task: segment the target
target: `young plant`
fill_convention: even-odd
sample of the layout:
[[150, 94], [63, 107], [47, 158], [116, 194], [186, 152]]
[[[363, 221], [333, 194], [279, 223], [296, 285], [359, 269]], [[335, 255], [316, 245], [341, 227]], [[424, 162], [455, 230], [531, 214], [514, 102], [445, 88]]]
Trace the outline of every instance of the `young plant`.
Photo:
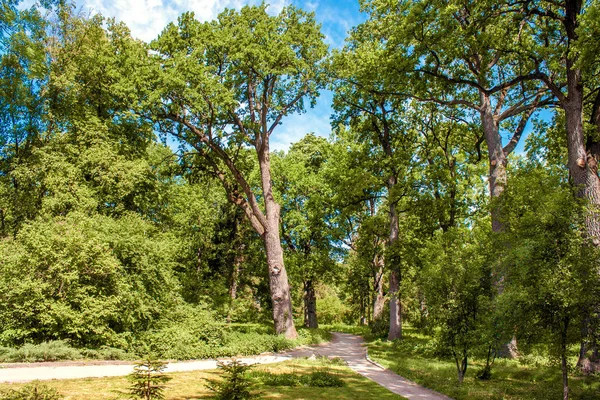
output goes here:
[[17, 390], [11, 390], [6, 393], [0, 393], [0, 399], [7, 400], [58, 400], [64, 397], [58, 393], [57, 390], [45, 384], [35, 381]]
[[129, 391], [131, 398], [136, 398], [150, 400], [154, 399], [158, 400], [164, 398], [163, 392], [165, 388], [165, 383], [172, 379], [170, 377], [164, 374], [167, 364], [161, 361], [152, 360], [149, 356], [147, 360], [136, 363], [133, 372], [128, 375], [128, 379], [132, 382]]
[[244, 363], [238, 360], [234, 359], [230, 363], [218, 362], [217, 367], [223, 370], [223, 380], [219, 381], [215, 380], [207, 380], [207, 387], [215, 393], [215, 399], [222, 400], [245, 400], [257, 398], [257, 394], [252, 394], [252, 389], [253, 383], [246, 374], [253, 366]]

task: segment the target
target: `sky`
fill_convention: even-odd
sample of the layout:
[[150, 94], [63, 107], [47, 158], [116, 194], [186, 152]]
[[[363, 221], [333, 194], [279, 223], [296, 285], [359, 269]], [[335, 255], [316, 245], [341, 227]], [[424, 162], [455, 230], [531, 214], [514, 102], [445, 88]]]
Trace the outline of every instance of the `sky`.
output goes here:
[[[84, 15], [99, 13], [106, 17], [113, 17], [125, 23], [131, 30], [133, 36], [146, 41], [156, 38], [168, 23], [176, 20], [179, 15], [187, 11], [193, 11], [199, 21], [211, 21], [226, 8], [239, 9], [245, 5], [259, 5], [261, 0], [90, 0], [77, 0], [77, 6]], [[285, 5], [292, 4], [307, 11], [313, 11], [318, 22], [322, 24], [322, 31], [330, 48], [341, 48], [349, 30], [366, 19], [365, 15], [360, 13], [358, 0], [272, 0], [264, 2], [269, 5], [268, 11], [276, 15]], [[332, 93], [328, 91], [323, 91], [315, 107], [303, 114], [287, 116], [271, 137], [271, 150], [287, 150], [290, 144], [299, 140], [307, 133], [312, 132], [321, 136], [329, 137], [331, 130], [330, 124]]]

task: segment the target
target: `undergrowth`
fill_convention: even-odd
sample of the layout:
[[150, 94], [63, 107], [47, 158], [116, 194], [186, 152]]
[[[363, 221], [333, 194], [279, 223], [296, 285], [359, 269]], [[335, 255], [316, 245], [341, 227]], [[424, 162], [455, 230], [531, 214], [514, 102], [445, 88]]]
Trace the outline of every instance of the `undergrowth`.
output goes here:
[[240, 356], [252, 355], [268, 352], [277, 352], [294, 348], [301, 345], [316, 344], [330, 340], [330, 333], [322, 329], [298, 329], [299, 339], [291, 340], [273, 334], [270, 326], [258, 324], [217, 325], [213, 323], [208, 325], [210, 329], [206, 329], [205, 321], [193, 321], [187, 320], [183, 323], [177, 321], [171, 325], [166, 325], [159, 329], [148, 331], [136, 338], [131, 338], [120, 348], [105, 346], [95, 349], [84, 349], [72, 347], [69, 342], [60, 340], [24, 345], [18, 348], [0, 347], [0, 362], [34, 362], [91, 359], [110, 360], [131, 360], [150, 354], [154, 357], [163, 359], [180, 360]]

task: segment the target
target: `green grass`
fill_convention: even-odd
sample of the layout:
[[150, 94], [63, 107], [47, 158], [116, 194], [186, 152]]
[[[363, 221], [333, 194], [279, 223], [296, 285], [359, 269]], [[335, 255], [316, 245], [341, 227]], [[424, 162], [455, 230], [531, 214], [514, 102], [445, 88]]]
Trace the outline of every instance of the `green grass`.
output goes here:
[[[424, 386], [445, 394], [457, 400], [543, 400], [562, 399], [562, 389], [561, 372], [559, 366], [548, 366], [547, 363], [531, 362], [532, 357], [526, 357], [523, 361], [501, 359], [496, 361], [492, 369], [492, 380], [484, 381], [475, 378], [476, 372], [484, 366], [483, 360], [469, 360], [470, 364], [463, 385], [458, 384], [456, 367], [453, 360], [440, 360], [434, 356], [434, 348], [430, 337], [420, 334], [414, 329], [407, 327], [404, 331], [403, 341], [393, 343], [371, 339], [368, 343], [369, 354], [372, 359], [402, 376]], [[571, 374], [569, 381], [572, 399], [581, 400], [600, 399], [600, 377], [596, 376], [587, 377]], [[338, 330], [349, 332], [342, 326], [338, 326]]]
[[[346, 366], [328, 363], [324, 365], [323, 361], [298, 359], [281, 363], [256, 366], [250, 376], [257, 384], [256, 390], [260, 393], [260, 399], [304, 399], [308, 400], [319, 399], [358, 400], [399, 400], [404, 399], [375, 383], [355, 373]], [[129, 383], [124, 376], [114, 378], [93, 378], [87, 379], [51, 381], [46, 382], [49, 386], [54, 387], [64, 396], [65, 400], [110, 399], [127, 398], [126, 394]], [[173, 400], [194, 399], [206, 399], [211, 398], [211, 393], [206, 387], [206, 379], [219, 379], [220, 371], [206, 371], [187, 372], [167, 374], [173, 378], [167, 384], [167, 388], [164, 393], [167, 399]], [[344, 381], [342, 387], [277, 386], [267, 385], [261, 383], [265, 376], [292, 374], [299, 376], [301, 381], [309, 381], [311, 375], [322, 373], [325, 370]], [[0, 392], [25, 386], [23, 384], [0, 384]]]

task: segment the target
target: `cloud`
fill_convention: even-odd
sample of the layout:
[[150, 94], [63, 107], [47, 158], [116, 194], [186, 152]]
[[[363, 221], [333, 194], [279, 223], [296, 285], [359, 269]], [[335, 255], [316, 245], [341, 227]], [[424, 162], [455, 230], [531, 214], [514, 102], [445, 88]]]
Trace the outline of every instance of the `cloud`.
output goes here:
[[[78, 5], [84, 12], [99, 13], [106, 17], [113, 17], [117, 20], [125, 23], [130, 29], [133, 36], [148, 42], [156, 38], [169, 22], [175, 21], [180, 14], [187, 11], [193, 11], [197, 19], [201, 21], [213, 20], [226, 8], [240, 9], [245, 5], [255, 5], [260, 4], [262, 0], [78, 0]], [[287, 150], [290, 144], [299, 140], [310, 132], [326, 137], [330, 136], [331, 92], [324, 92], [314, 109], [309, 108], [305, 114], [288, 116], [282, 122], [281, 126], [277, 127], [271, 139], [271, 150]], [[353, 10], [333, 6], [329, 4], [313, 0], [304, 1], [290, 0], [266, 0], [269, 5], [268, 12], [273, 15], [277, 14], [287, 5], [292, 3], [305, 9], [316, 12], [317, 19], [323, 23], [323, 30], [328, 38], [328, 42], [335, 47], [342, 45], [349, 24], [354, 20], [350, 17]], [[344, 18], [340, 18], [340, 11]]]
[[[201, 21], [207, 21], [215, 19], [225, 8], [239, 9], [248, 4], [253, 5], [260, 4], [259, 0], [244, 1], [240, 0], [79, 0], [78, 5], [84, 12], [99, 13], [106, 17], [113, 17], [117, 20], [123, 22], [131, 29], [132, 35], [145, 41], [150, 41], [158, 36], [168, 23], [176, 20], [179, 15], [187, 11], [193, 11], [197, 19]], [[276, 14], [287, 4], [287, 0], [272, 0], [268, 9], [269, 13]]]

